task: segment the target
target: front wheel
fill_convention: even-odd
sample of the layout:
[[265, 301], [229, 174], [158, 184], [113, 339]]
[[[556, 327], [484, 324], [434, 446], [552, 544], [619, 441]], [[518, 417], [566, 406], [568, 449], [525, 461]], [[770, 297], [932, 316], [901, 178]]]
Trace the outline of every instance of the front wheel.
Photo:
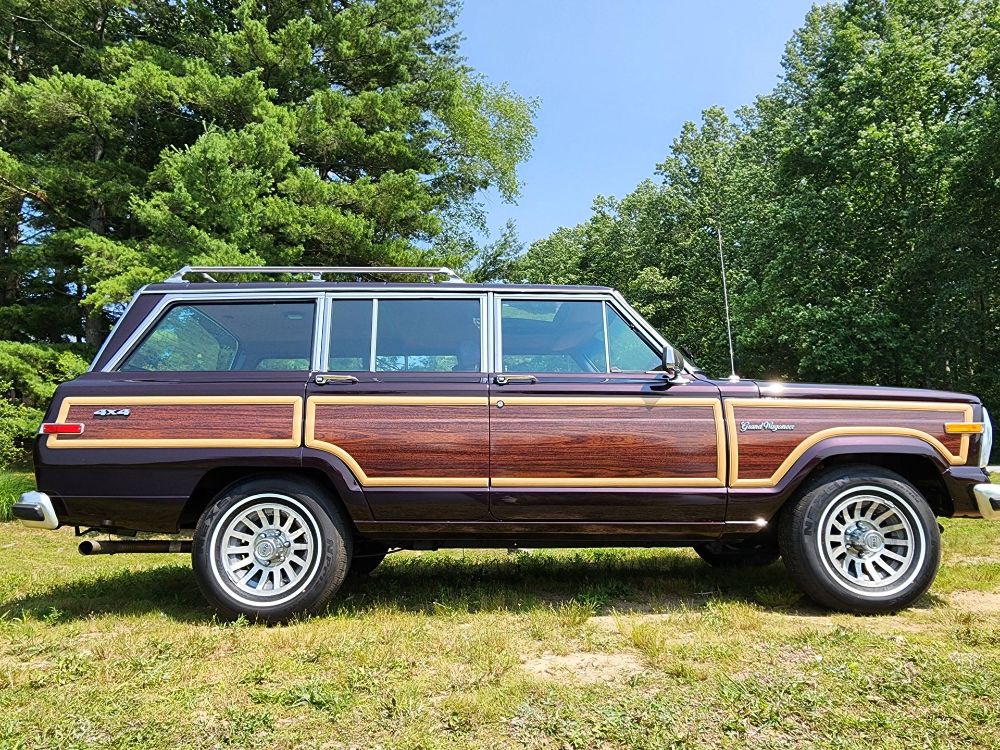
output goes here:
[[254, 621], [282, 622], [296, 615], [319, 612], [344, 581], [351, 557], [352, 536], [343, 517], [321, 488], [308, 482], [282, 477], [268, 477], [242, 482], [223, 491], [199, 519], [193, 539], [192, 558], [198, 584], [208, 601], [225, 617], [234, 618], [243, 615]]
[[779, 526], [779, 544], [784, 561], [793, 579], [814, 601], [834, 609], [861, 614], [891, 613], [906, 607], [925, 593], [935, 578], [940, 561], [940, 534], [934, 514], [918, 490], [898, 474], [875, 466], [851, 466], [831, 470], [814, 479], [791, 506], [784, 509]]

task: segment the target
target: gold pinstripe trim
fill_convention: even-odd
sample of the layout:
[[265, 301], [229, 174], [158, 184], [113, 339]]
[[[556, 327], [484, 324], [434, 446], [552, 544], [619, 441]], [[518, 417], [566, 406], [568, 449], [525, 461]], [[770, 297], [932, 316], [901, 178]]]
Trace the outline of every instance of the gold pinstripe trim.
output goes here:
[[798, 460], [809, 448], [826, 439], [844, 436], [909, 437], [921, 440], [935, 448], [950, 465], [961, 465], [967, 462], [969, 446], [969, 433], [962, 434], [959, 454], [955, 455], [937, 438], [923, 430], [893, 426], [846, 426], [824, 429], [804, 438], [781, 463], [770, 478], [739, 479], [739, 445], [735, 414], [735, 408], [757, 408], [844, 409], [960, 412], [967, 423], [973, 419], [973, 409], [971, 404], [948, 402], [915, 402], [819, 399], [726, 399], [725, 405], [729, 444], [730, 467], [729, 476], [731, 487], [767, 488], [776, 486]]
[[502, 487], [630, 488], [725, 487], [726, 446], [721, 401], [716, 398], [650, 397], [640, 396], [604, 397], [568, 397], [498, 396], [491, 399], [493, 405], [502, 400], [508, 406], [602, 406], [659, 408], [664, 407], [699, 407], [712, 409], [716, 438], [716, 457], [717, 469], [715, 477], [647, 477], [639, 478], [617, 477], [492, 477], [492, 486]]
[[[305, 445], [335, 455], [344, 462], [363, 486], [437, 486], [460, 487], [555, 487], [580, 488], [643, 487], [656, 488], [679, 487], [725, 487], [725, 444], [721, 401], [711, 398], [629, 397], [454, 397], [321, 395], [309, 397], [306, 407]], [[496, 404], [500, 399], [507, 405], [611, 406], [648, 407], [690, 406], [712, 408], [716, 434], [717, 462], [717, 475], [713, 477], [684, 478], [680, 477], [616, 478], [505, 477], [501, 478], [464, 477], [370, 477], [348, 451], [337, 445], [317, 438], [315, 432], [316, 404], [472, 406]]]
[[47, 448], [219, 448], [230, 447], [253, 448], [298, 448], [301, 444], [303, 399], [298, 396], [147, 396], [125, 397], [85, 397], [69, 396], [62, 401], [56, 420], [59, 424], [65, 422], [71, 408], [75, 406], [92, 406], [195, 405], [215, 406], [236, 404], [247, 405], [292, 405], [290, 437], [286, 438], [79, 438], [68, 439], [62, 435], [47, 435]]
[[489, 477], [370, 477], [353, 456], [339, 445], [316, 438], [316, 406], [325, 404], [344, 405], [428, 405], [444, 407], [463, 406], [489, 406], [489, 397], [409, 396], [375, 396], [319, 395], [309, 397], [306, 404], [305, 421], [305, 446], [330, 453], [343, 461], [361, 485], [369, 487], [419, 487], [424, 486], [489, 488]]

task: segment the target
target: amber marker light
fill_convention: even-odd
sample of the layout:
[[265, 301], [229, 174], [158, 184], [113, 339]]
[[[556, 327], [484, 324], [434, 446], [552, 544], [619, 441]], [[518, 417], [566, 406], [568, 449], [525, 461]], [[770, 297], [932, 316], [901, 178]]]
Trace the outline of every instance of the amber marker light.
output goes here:
[[40, 429], [40, 433], [44, 435], [78, 435], [84, 433], [84, 424], [80, 423], [43, 423]]
[[959, 423], [945, 423], [944, 427], [947, 434], [982, 434], [984, 431], [984, 423], [973, 423], [961, 422]]

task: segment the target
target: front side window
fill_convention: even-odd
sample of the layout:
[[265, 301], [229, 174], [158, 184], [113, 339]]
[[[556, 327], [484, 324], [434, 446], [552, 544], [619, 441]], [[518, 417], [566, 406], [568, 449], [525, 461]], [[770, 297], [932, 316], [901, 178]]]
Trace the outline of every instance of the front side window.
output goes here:
[[538, 372], [561, 373], [607, 372], [603, 301], [505, 300], [501, 304], [501, 317], [502, 371], [507, 372]]
[[312, 347], [314, 305], [310, 302], [252, 302], [248, 303], [219, 303], [181, 304], [171, 307], [139, 345], [125, 360], [118, 369], [131, 372], [242, 371], [309, 371]]

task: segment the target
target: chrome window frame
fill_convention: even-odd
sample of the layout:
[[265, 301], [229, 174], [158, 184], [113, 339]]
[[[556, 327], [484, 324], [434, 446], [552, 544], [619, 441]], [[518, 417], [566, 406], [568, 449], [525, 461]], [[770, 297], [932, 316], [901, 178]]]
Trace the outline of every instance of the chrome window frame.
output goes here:
[[[139, 290], [132, 300], [121, 319], [142, 294], [161, 295], [160, 300], [102, 368], [100, 372], [114, 372], [123, 360], [161, 318], [165, 308], [177, 303], [252, 301], [286, 301], [290, 299], [314, 302], [315, 311], [311, 372], [324, 372], [328, 359], [329, 301], [337, 299], [416, 298], [446, 298], [463, 297], [480, 299], [482, 314], [481, 337], [481, 374], [495, 374], [499, 372], [501, 341], [499, 306], [502, 299], [593, 300], [603, 301], [634, 326], [636, 331], [652, 346], [660, 349], [669, 342], [615, 290], [579, 293], [571, 289], [550, 290], [538, 289], [469, 289], [456, 285], [447, 289], [411, 289], [384, 290], [358, 287], [334, 290], [325, 289], [307, 290], [300, 289], [200, 291], [188, 289], [168, 292]], [[110, 335], [95, 358], [92, 366], [104, 355]], [[685, 372], [694, 372], [685, 362]]]
[[327, 301], [323, 336], [324, 342], [319, 363], [325, 368], [329, 364], [332, 303], [339, 299], [350, 300], [369, 299], [373, 302], [369, 366], [368, 370], [334, 371], [320, 368], [317, 372], [362, 372], [370, 374], [408, 372], [419, 374], [434, 375], [451, 371], [408, 371], [376, 370], [379, 300], [402, 299], [424, 300], [431, 299], [471, 299], [478, 300], [480, 305], [480, 362], [478, 371], [462, 371], [469, 375], [480, 375], [489, 372], [490, 361], [489, 354], [489, 340], [490, 322], [488, 298], [489, 292], [460, 290], [454, 293], [444, 292], [425, 292], [415, 291], [373, 291], [327, 292], [325, 296]]

